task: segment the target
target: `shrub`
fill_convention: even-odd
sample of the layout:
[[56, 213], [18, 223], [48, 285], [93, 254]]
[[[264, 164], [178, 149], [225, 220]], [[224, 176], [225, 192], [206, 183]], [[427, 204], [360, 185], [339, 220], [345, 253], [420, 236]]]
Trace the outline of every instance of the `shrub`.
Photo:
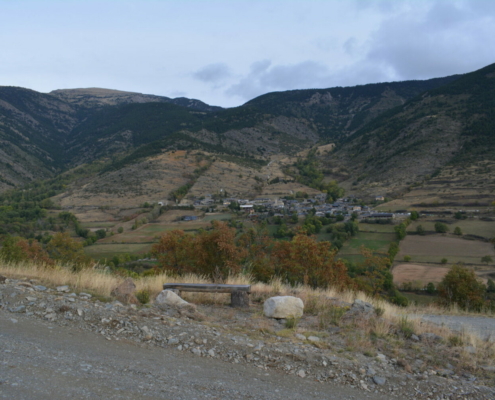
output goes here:
[[437, 233], [446, 233], [449, 231], [449, 227], [445, 224], [441, 222], [436, 222], [434, 226]]
[[137, 292], [136, 293], [136, 297], [141, 304], [145, 304], [149, 303], [150, 299], [150, 291], [147, 289], [143, 289]]
[[414, 328], [414, 326], [412, 322], [408, 320], [407, 316], [404, 316], [399, 319], [399, 331], [405, 338], [409, 338], [415, 333]]
[[300, 319], [300, 318], [295, 317], [291, 316], [292, 317], [288, 317], [285, 322], [285, 328], [290, 329], [295, 329]]
[[123, 233], [124, 229], [122, 226], [120, 227], [119, 227], [117, 231], [119, 234], [122, 233]]
[[410, 262], [411, 260], [411, 256], [407, 255], [405, 255], [403, 259], [405, 263], [406, 262]]
[[457, 228], [456, 226], [453, 232], [454, 234], [460, 236], [462, 235], [462, 231], [460, 227], [457, 226]]

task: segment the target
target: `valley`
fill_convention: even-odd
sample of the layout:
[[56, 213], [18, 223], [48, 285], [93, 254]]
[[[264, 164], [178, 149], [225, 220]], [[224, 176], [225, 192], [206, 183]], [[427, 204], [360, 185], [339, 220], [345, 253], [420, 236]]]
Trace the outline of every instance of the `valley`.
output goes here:
[[[328, 241], [353, 274], [364, 274], [364, 247], [380, 258], [389, 258], [394, 284], [400, 289], [423, 290], [429, 282], [437, 286], [454, 263], [464, 263], [485, 283], [494, 278], [495, 198], [495, 147], [490, 91], [495, 85], [494, 64], [472, 73], [422, 81], [393, 82], [358, 86], [268, 93], [230, 110], [210, 106], [198, 100], [164, 97], [96, 88], [58, 90], [45, 94], [21, 88], [0, 87], [0, 195], [3, 239], [16, 236], [39, 240], [45, 247], [57, 232], [67, 232], [75, 242], [84, 244], [84, 253], [106, 266], [144, 274], [155, 263], [149, 253], [163, 234], [181, 229], [192, 236], [211, 229], [211, 221], [224, 221], [240, 235], [263, 227], [274, 242], [290, 241], [303, 229], [319, 242]], [[135, 272], [129, 266], [129, 260], [147, 259]], [[447, 225], [446, 232], [437, 232], [437, 223]], [[397, 228], [405, 224], [403, 236], [398, 238]], [[395, 214], [386, 221], [382, 220], [386, 213]]]

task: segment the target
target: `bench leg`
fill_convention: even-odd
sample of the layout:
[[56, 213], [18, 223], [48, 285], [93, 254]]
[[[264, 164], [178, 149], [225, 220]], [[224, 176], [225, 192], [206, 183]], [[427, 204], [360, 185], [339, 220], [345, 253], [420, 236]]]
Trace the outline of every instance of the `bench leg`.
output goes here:
[[232, 307], [241, 308], [248, 308], [249, 306], [249, 293], [248, 293], [244, 291], [233, 291], [231, 294], [231, 305]]

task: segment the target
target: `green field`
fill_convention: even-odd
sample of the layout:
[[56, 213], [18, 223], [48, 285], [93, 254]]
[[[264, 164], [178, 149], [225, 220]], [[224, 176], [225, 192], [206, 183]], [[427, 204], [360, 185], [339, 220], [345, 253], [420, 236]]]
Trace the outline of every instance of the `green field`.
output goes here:
[[107, 258], [107, 259], [111, 258], [115, 255], [127, 253], [133, 254], [144, 253], [149, 251], [152, 245], [149, 243], [131, 244], [111, 243], [109, 244], [95, 244], [84, 248], [85, 253], [91, 257], [97, 260]]
[[[463, 234], [475, 235], [483, 237], [489, 239], [495, 237], [495, 222], [491, 221], [482, 221], [478, 219], [474, 219], [458, 220], [452, 219], [451, 223], [446, 225], [449, 227], [449, 233], [453, 233], [454, 229], [458, 226], [461, 230]], [[415, 221], [408, 226], [407, 231], [411, 233], [416, 231], [417, 226], [420, 225], [424, 228], [425, 231], [435, 231], [434, 224], [435, 226], [435, 221], [427, 220], [418, 220], [420, 221]]]
[[418, 294], [410, 292], [400, 292], [406, 297], [407, 297], [410, 302], [415, 304], [420, 305], [426, 306], [434, 303], [438, 298], [438, 297], [431, 295], [426, 295]]
[[395, 233], [378, 233], [362, 232], [358, 232], [358, 234], [345, 243], [340, 252], [341, 255], [348, 254], [359, 254], [361, 246], [377, 251], [387, 252], [390, 244], [392, 242], [396, 239]]
[[215, 220], [222, 220], [220, 221], [228, 220], [232, 218], [232, 214], [228, 213], [223, 213], [225, 214], [220, 214], [206, 215], [203, 219], [204, 222], [209, 222]]
[[82, 228], [89, 229], [99, 228], [100, 229], [111, 228], [115, 226], [116, 224], [116, 222], [84, 222], [80, 224]]
[[375, 224], [359, 223], [359, 230], [363, 232], [385, 233], [394, 233], [394, 226], [396, 225], [390, 224]]

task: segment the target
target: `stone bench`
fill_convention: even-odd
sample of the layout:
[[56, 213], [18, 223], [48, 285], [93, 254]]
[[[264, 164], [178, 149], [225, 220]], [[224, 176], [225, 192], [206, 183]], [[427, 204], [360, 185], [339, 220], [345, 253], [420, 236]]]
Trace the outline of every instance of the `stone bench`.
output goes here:
[[172, 284], [166, 283], [162, 286], [164, 290], [172, 290], [192, 292], [200, 292], [223, 293], [231, 293], [231, 307], [249, 307], [249, 295], [251, 291], [251, 286], [249, 285], [214, 284], [199, 284], [177, 283]]

